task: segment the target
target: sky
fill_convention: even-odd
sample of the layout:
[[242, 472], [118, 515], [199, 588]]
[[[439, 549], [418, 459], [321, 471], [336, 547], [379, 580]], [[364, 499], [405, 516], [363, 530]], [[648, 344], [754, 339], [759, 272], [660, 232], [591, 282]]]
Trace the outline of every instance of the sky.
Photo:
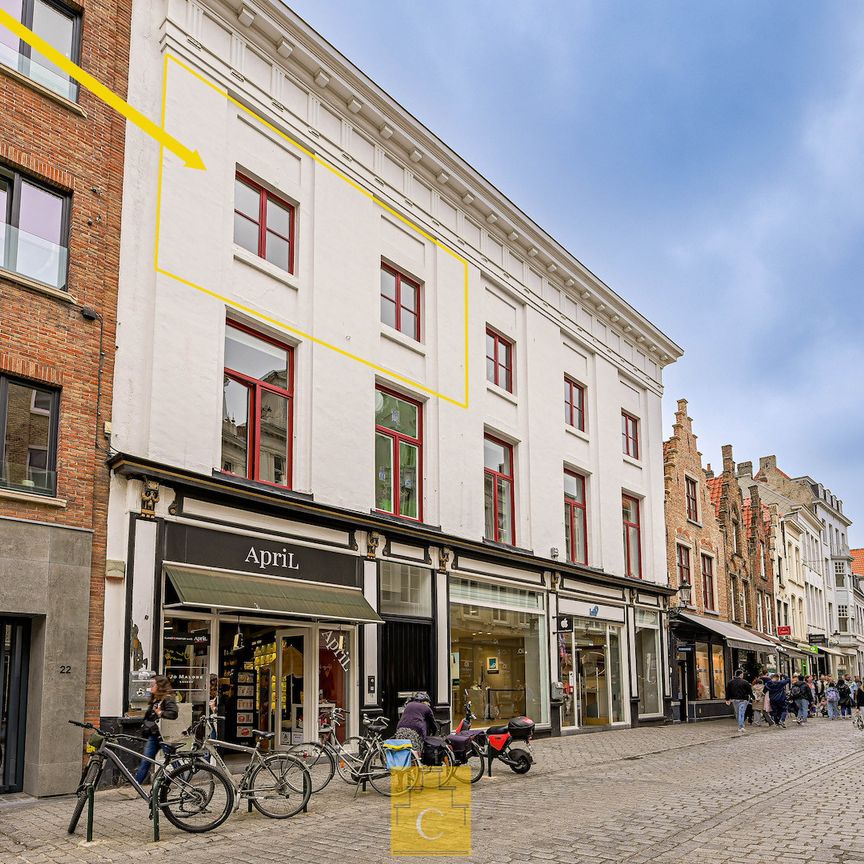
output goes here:
[[391, 0], [291, 0], [288, 5], [634, 307], [686, 350], [683, 359], [665, 370], [664, 436], [669, 437], [677, 398], [687, 398], [704, 461], [719, 470], [721, 445], [731, 442], [736, 462], [776, 453], [779, 467], [792, 476], [810, 475], [841, 498], [852, 525], [850, 543], [864, 547], [864, 298], [861, 291], [864, 247], [864, 4], [763, 0], [621, 2], [617, 0], [470, 0], [437, 0], [436, 4]]

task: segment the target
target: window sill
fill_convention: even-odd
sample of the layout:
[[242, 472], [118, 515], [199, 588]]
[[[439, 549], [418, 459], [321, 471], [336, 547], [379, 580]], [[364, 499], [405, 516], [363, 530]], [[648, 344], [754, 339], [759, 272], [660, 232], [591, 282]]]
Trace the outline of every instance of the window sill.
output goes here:
[[590, 443], [590, 438], [588, 434], [582, 430], [572, 426], [565, 424], [565, 431], [566, 433], [582, 440], [586, 442]]
[[512, 393], [487, 380], [486, 384], [487, 392], [492, 393], [513, 404], [514, 405], [518, 405], [518, 398]]
[[395, 525], [420, 528], [441, 533], [442, 529], [441, 526], [436, 526], [410, 517], [398, 516], [388, 512], [372, 508], [369, 513]]
[[235, 244], [233, 250], [233, 257], [235, 261], [238, 261], [271, 277], [283, 284], [295, 290], [299, 290], [299, 282], [296, 276], [276, 266], [241, 247]]
[[493, 548], [503, 550], [520, 553], [523, 553], [534, 556], [534, 550], [529, 549], [488, 539], [484, 537], [482, 540], [483, 545]]
[[717, 612], [719, 611], [706, 609], [702, 611], [704, 615], [711, 616], [719, 618], [721, 613]]
[[212, 476], [226, 483], [239, 488], [257, 492], [268, 492], [276, 497], [306, 501], [314, 501], [314, 496], [310, 493], [298, 492], [287, 487], [269, 483], [252, 480], [213, 468]]
[[0, 489], [0, 498], [28, 503], [39, 504], [49, 507], [62, 508], [66, 508], [67, 503], [66, 499], [33, 493], [20, 492], [7, 489]]
[[425, 358], [427, 353], [424, 345], [416, 340], [392, 328], [382, 325], [380, 329], [380, 333], [381, 337], [393, 342]]
[[0, 279], [13, 283], [19, 286], [45, 295], [54, 299], [75, 305], [78, 302], [66, 291], [58, 289], [11, 271], [0, 268]]
[[693, 525], [699, 528], [703, 528], [703, 525], [701, 521], [695, 520], [688, 518], [687, 521], [688, 523]]
[[633, 466], [641, 470], [643, 466], [640, 461], [632, 457], [622, 453], [622, 458], [624, 462]]
[[87, 115], [86, 111], [78, 104], [10, 67], [0, 63], [0, 71], [4, 74], [26, 87], [53, 101], [57, 104], [86, 119]]

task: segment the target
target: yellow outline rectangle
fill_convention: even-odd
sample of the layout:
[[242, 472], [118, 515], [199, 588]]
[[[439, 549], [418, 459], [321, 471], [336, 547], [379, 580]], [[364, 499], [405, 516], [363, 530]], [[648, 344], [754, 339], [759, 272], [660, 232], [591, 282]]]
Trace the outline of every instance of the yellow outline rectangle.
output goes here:
[[464, 265], [464, 327], [465, 349], [464, 361], [465, 377], [465, 398], [461, 401], [434, 390], [415, 380], [402, 375], [314, 336], [264, 313], [239, 303], [179, 275], [159, 266], [159, 250], [161, 219], [163, 168], [165, 145], [160, 144], [157, 186], [156, 224], [154, 254], [154, 269], [158, 273], [214, 298], [235, 309], [239, 310], [309, 341], [332, 350], [345, 357], [356, 361], [387, 376], [461, 408], [468, 409], [469, 393], [468, 261], [450, 248], [415, 224], [325, 160], [310, 151], [233, 97], [229, 93], [176, 58], [166, 53], [164, 57], [163, 70], [161, 124], [165, 128], [167, 96], [168, 68], [169, 61], [173, 62], [256, 120], [314, 161], [328, 170], [413, 230]]

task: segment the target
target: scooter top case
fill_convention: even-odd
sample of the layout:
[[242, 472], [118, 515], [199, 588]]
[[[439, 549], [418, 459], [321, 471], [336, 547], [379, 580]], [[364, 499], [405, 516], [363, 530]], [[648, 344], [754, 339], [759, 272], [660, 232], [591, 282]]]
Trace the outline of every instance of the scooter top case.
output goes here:
[[514, 741], [528, 741], [533, 736], [536, 724], [531, 718], [523, 716], [510, 718], [507, 728], [511, 736]]

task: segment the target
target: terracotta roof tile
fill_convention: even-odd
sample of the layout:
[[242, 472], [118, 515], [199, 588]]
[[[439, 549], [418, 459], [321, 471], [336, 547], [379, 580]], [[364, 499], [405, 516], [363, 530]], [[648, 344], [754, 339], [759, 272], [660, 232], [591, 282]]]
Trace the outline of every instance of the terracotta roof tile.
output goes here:
[[[752, 536], [752, 523], [751, 510], [752, 506], [750, 497], [743, 500], [742, 514], [746, 527], [746, 533], [749, 540]], [[761, 503], [761, 513], [763, 522], [765, 526], [770, 528], [771, 522], [771, 513], [769, 508], [763, 503]]]
[[864, 576], [864, 548], [860, 548], [858, 549], [851, 549], [850, 551], [853, 559], [852, 564], [852, 571], [857, 575]]
[[715, 513], [719, 516], [720, 508], [720, 501], [722, 493], [723, 477], [715, 477], [706, 480], [710, 493], [712, 503], [715, 509]]

